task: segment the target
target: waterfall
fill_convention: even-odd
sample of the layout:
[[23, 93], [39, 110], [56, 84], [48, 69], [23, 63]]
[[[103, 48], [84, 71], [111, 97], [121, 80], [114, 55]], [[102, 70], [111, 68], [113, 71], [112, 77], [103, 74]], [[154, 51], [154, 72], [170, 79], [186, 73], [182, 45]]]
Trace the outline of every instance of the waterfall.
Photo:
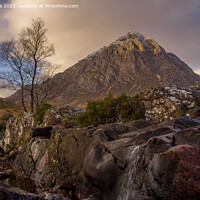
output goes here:
[[118, 200], [132, 200], [133, 195], [132, 191], [133, 191], [132, 185], [133, 187], [134, 177], [136, 173], [136, 166], [139, 161], [140, 158], [139, 153], [140, 146], [136, 146], [132, 152], [130, 157], [128, 161], [128, 165], [126, 170], [124, 178], [120, 191], [119, 195], [117, 199]]

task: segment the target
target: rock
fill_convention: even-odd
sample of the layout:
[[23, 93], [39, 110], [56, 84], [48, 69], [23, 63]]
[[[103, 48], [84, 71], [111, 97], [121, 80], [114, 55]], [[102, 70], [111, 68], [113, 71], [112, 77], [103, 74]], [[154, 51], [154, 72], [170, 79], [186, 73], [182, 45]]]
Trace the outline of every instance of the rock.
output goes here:
[[90, 148], [90, 152], [89, 150], [85, 159], [85, 175], [91, 183], [93, 185], [99, 189], [106, 191], [110, 191], [114, 185], [118, 177], [118, 167], [114, 156], [104, 148], [100, 146], [95, 146]]
[[200, 127], [196, 127], [198, 128], [188, 128], [175, 133], [174, 132], [175, 141], [177, 145], [183, 144], [186, 145], [184, 144], [192, 145], [194, 147], [199, 148], [200, 146]]
[[[29, 177], [37, 186], [43, 184], [43, 179], [44, 173], [42, 173], [44, 169], [45, 165], [48, 165], [48, 163], [43, 161], [46, 154], [46, 151], [48, 147], [48, 139], [33, 139], [26, 143], [26, 145], [19, 153], [16, 158], [13, 165], [17, 167], [16, 176], [16, 177], [21, 176]], [[36, 171], [39, 170], [38, 172]]]
[[1, 132], [0, 133], [0, 140], [1, 140], [5, 137], [5, 133]]
[[136, 122], [131, 124], [131, 123], [123, 125], [116, 124], [100, 125], [97, 129], [93, 134], [93, 141], [88, 150], [85, 158], [84, 165], [84, 173], [87, 178], [91, 184], [102, 191], [104, 191], [104, 196], [112, 190], [115, 185], [120, 174], [121, 173], [120, 168], [124, 168], [126, 164], [126, 156], [129, 149], [126, 144], [130, 139], [119, 140], [119, 136], [128, 131], [138, 129], [134, 126], [137, 124]]
[[70, 122], [78, 115], [81, 114], [86, 111], [85, 110], [80, 108], [67, 105], [57, 108], [53, 108], [46, 111], [43, 118], [43, 126], [56, 125], [56, 124], [65, 123], [66, 128], [74, 127], [72, 126], [74, 125]]
[[5, 200], [21, 199], [26, 200], [42, 200], [43, 198], [39, 196], [34, 194], [28, 193], [19, 189], [2, 183], [0, 183], [0, 199]]
[[175, 129], [179, 129], [180, 130], [188, 128], [193, 127], [200, 125], [200, 118], [190, 117], [185, 116], [185, 117], [176, 118], [176, 119], [172, 121], [172, 124]]
[[[135, 121], [122, 124], [115, 123], [103, 125], [96, 127], [92, 126], [84, 128], [60, 128], [57, 123], [52, 129], [52, 126], [42, 127], [31, 127], [24, 131], [29, 133], [29, 138], [25, 140], [12, 164], [13, 168], [12, 173], [6, 173], [6, 166], [1, 168], [5, 163], [4, 159], [0, 165], [0, 177], [2, 174], [2, 179], [8, 179], [10, 184], [32, 193], [40, 193], [42, 198], [51, 199], [62, 199], [61, 193], [72, 199], [94, 199], [111, 200], [137, 199], [141, 200], [150, 199], [175, 199], [179, 200], [186, 199], [198, 199], [200, 188], [200, 179], [199, 175], [200, 163], [200, 118], [187, 116], [178, 118], [158, 124], [155, 124], [150, 121], [142, 120]], [[160, 99], [159, 94], [155, 98]], [[14, 148], [10, 153], [17, 150]]]
[[154, 124], [150, 121], [145, 120], [141, 119], [142, 120], [138, 120], [130, 122], [124, 123], [124, 125], [130, 127], [129, 131], [132, 132], [130, 131], [135, 131], [139, 129], [144, 129], [145, 128], [153, 125]]
[[132, 142], [136, 143], [134, 144], [137, 145], [142, 144], [149, 140], [151, 138], [157, 136], [159, 136], [175, 132], [175, 128], [174, 130], [173, 127], [168, 124], [164, 124], [162, 125], [154, 125], [140, 130], [127, 133], [121, 135], [121, 138], [132, 138]]
[[0, 145], [0, 156], [3, 156], [5, 153], [3, 149], [2, 149]]
[[13, 166], [12, 162], [5, 159], [5, 157], [0, 157], [0, 182], [7, 179], [8, 178], [9, 178], [13, 171], [12, 166]]
[[[127, 172], [124, 178], [124, 183], [122, 184], [121, 191], [118, 197], [119, 200], [125, 199], [142, 199], [140, 200], [149, 199], [175, 199], [179, 200], [186, 199], [198, 199], [200, 192], [200, 162], [199, 149], [200, 145], [199, 140], [199, 126], [196, 128], [193, 127], [176, 132], [176, 131], [166, 135], [152, 137], [145, 143], [135, 148], [129, 158], [129, 163], [127, 168]], [[192, 117], [191, 122], [194, 120], [194, 125], [196, 119]], [[182, 119], [186, 122], [186, 118]]]
[[39, 139], [35, 140], [32, 144], [31, 147], [30, 151], [31, 150], [33, 160], [36, 162], [36, 161], [41, 159], [44, 155], [48, 146], [48, 140], [46, 139]]
[[58, 185], [66, 184], [70, 183], [74, 183], [76, 188], [76, 194], [80, 194], [83, 195], [87, 192], [87, 188], [91, 186], [88, 185], [84, 175], [84, 160], [86, 151], [92, 140], [91, 134], [91, 130], [88, 131], [84, 129], [83, 130], [69, 129], [59, 130], [54, 133], [49, 142], [48, 150], [49, 164], [50, 169], [51, 167], [51, 172], [55, 178], [55, 184]]
[[44, 195], [44, 199], [47, 200], [66, 200], [66, 198], [65, 197], [54, 194], [49, 193], [45, 192]]
[[145, 119], [147, 120], [151, 120], [155, 123], [159, 123], [165, 121], [174, 119], [181, 116], [189, 114], [188, 111], [195, 107], [200, 105], [199, 99], [200, 95], [200, 93], [195, 92], [191, 89], [187, 88], [173, 87], [159, 87], [161, 88], [152, 89], [140, 94], [141, 100], [143, 102], [145, 113]]
[[5, 136], [3, 140], [4, 142], [4, 150], [6, 150], [10, 148], [11, 146], [15, 146], [17, 142], [20, 138], [24, 138], [27, 132], [29, 132], [30, 128], [34, 127], [36, 124], [32, 113], [24, 113], [23, 117], [21, 118], [13, 118], [9, 119], [8, 123], [6, 127]]
[[199, 169], [200, 163], [199, 150], [198, 150], [192, 146], [188, 145], [178, 145], [178, 146], [171, 148], [166, 152], [161, 153], [154, 156], [149, 166], [149, 184], [152, 189], [152, 193], [155, 193], [154, 197], [159, 197], [163, 199], [198, 199], [200, 192], [200, 167]]
[[0, 172], [0, 179], [1, 181], [9, 178], [10, 176], [10, 174], [6, 172]]
[[62, 184], [75, 183], [76, 193], [80, 195], [80, 193], [83, 195], [86, 189], [84, 185], [87, 185], [85, 178], [83, 174], [83, 166], [85, 154], [87, 149], [91, 142], [91, 129], [84, 129], [80, 130], [70, 129], [66, 129], [64, 130], [56, 130], [50, 139], [50, 140], [39, 137], [33, 138], [27, 142], [25, 146], [21, 150], [14, 161], [14, 165], [17, 170], [15, 173], [16, 179], [17, 181], [21, 177], [29, 177], [33, 181], [36, 186], [35, 187], [49, 188], [53, 185], [60, 185]]
[[102, 200], [98, 198], [95, 198], [91, 197], [93, 198], [85, 198], [80, 200]]
[[29, 193], [18, 188], [16, 188], [12, 186], [6, 184], [0, 183], [0, 199], [5, 200], [13, 200], [17, 199], [30, 200], [46, 200], [44, 199], [51, 200], [63, 200], [67, 199], [63, 196], [57, 195], [58, 194], [47, 193], [39, 195], [33, 194], [34, 193]]

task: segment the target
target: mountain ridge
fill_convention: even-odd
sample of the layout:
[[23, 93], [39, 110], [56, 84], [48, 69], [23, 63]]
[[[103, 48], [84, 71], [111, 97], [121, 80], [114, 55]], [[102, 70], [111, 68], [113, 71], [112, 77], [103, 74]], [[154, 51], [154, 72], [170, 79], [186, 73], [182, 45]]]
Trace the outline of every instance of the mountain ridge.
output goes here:
[[153, 87], [166, 86], [177, 86], [186, 87], [200, 84], [200, 76], [194, 73], [192, 69], [188, 67], [185, 63], [172, 53], [167, 53], [164, 48], [159, 45], [156, 41], [137, 32], [129, 32], [129, 33], [119, 38], [114, 42], [89, 55], [85, 58], [79, 61], [74, 65], [63, 72], [55, 75], [51, 80], [53, 84], [57, 84], [56, 92], [52, 93], [51, 97], [47, 101], [56, 105], [72, 104], [70, 105], [82, 106], [86, 104], [87, 100], [92, 100], [101, 99], [110, 94], [114, 96], [117, 96], [123, 93], [130, 95], [135, 95], [145, 90]]

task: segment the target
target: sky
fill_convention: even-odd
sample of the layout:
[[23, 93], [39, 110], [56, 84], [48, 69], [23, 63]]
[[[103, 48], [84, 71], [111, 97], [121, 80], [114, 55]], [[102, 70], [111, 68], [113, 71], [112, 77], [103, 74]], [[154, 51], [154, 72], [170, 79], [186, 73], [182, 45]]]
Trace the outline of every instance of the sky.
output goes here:
[[41, 8], [20, 8], [6, 9], [0, 8], [0, 41], [16, 38], [22, 28], [31, 24], [31, 20], [40, 17], [44, 20], [48, 30], [47, 34], [49, 38], [50, 42], [54, 43], [56, 51], [56, 55], [49, 59], [53, 62], [62, 65], [59, 71], [63, 71], [88, 55], [104, 46], [109, 44], [130, 31], [137, 31], [144, 35], [152, 38], [160, 44], [166, 51], [175, 53], [181, 59], [185, 62], [196, 72], [200, 74], [200, 0], [9, 0], [0, 0], [0, 4], [8, 3], [15, 4], [16, 7], [20, 5], [37, 5], [54, 4], [77, 5], [76, 8], [59, 8], [55, 9]]

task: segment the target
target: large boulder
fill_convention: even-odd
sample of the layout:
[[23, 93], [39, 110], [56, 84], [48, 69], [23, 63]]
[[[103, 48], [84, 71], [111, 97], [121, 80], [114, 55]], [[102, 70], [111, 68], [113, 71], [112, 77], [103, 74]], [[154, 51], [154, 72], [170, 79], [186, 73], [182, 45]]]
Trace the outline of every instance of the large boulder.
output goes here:
[[[73, 187], [75, 187], [76, 194], [80, 196], [88, 192], [88, 187], [91, 187], [89, 183], [85, 180], [83, 165], [84, 167], [84, 160], [86, 151], [92, 140], [91, 136], [95, 128], [93, 127], [78, 130], [72, 129], [67, 129], [61, 130], [56, 127], [54, 127], [51, 138], [50, 139], [39, 136], [40, 137], [34, 137], [28, 141], [20, 151], [17, 156], [14, 162], [15, 172], [14, 176], [16, 176], [9, 180], [11, 184], [26, 190], [32, 189], [23, 184], [26, 180], [23, 178], [28, 177], [29, 179], [29, 184], [35, 185], [32, 187], [47, 189], [56, 186], [57, 189], [60, 186], [73, 184]], [[30, 192], [36, 192], [31, 190]], [[71, 188], [66, 189], [70, 190]]]
[[53, 184], [57, 185], [61, 185], [71, 183], [73, 183], [76, 189], [76, 193], [82, 197], [88, 193], [88, 188], [91, 187], [87, 181], [84, 175], [84, 160], [86, 152], [92, 141], [92, 135], [95, 129], [94, 127], [88, 127], [90, 128], [80, 129], [81, 130], [75, 129], [55, 130], [55, 131], [49, 142], [48, 148], [49, 166], [50, 170], [54, 177], [52, 180]]
[[97, 192], [96, 197], [106, 199], [117, 199], [116, 193], [117, 194], [116, 190], [120, 189], [119, 188], [118, 180], [124, 172], [127, 164], [128, 156], [135, 146], [133, 142], [132, 138], [122, 138], [123, 134], [132, 131], [138, 131], [141, 127], [142, 122], [146, 128], [152, 125], [151, 123], [144, 120], [139, 120], [134, 122], [124, 124], [124, 125], [120, 124], [116, 124], [100, 125], [97, 129], [93, 134], [92, 138], [92, 142], [89, 148], [88, 148], [84, 163], [84, 173], [89, 182], [96, 188], [100, 191], [100, 196]]
[[171, 120], [189, 113], [187, 112], [193, 108], [200, 106], [200, 95], [199, 90], [192, 89], [188, 88], [170, 87], [162, 87], [160, 88], [159, 88], [148, 90], [143, 93], [141, 93], [141, 101], [143, 102], [145, 113], [145, 119], [150, 120], [151, 120], [156, 123], [159, 123], [164, 121]]
[[19, 139], [25, 136], [28, 131], [29, 133], [29, 129], [35, 126], [36, 124], [32, 113], [24, 113], [24, 115], [20, 118], [13, 118], [9, 119], [9, 120], [6, 127], [5, 136], [3, 140], [4, 144], [4, 148], [5, 150], [9, 148], [10, 147], [15, 145]]
[[71, 122], [77, 115], [81, 114], [86, 111], [85, 110], [80, 108], [67, 105], [57, 108], [53, 108], [46, 111], [43, 117], [43, 126], [54, 125], [59, 124], [64, 122], [66, 127], [69, 127], [67, 128], [74, 126], [71, 123]]
[[[28, 177], [34, 181], [34, 185], [37, 186], [39, 186], [43, 184], [43, 173], [42, 166], [41, 162], [45, 162], [45, 164], [48, 164], [48, 162], [43, 161], [45, 156], [46, 156], [46, 151], [48, 147], [48, 139], [40, 139], [34, 138], [32, 139], [26, 143], [26, 145], [18, 154], [14, 162], [14, 166], [16, 167], [16, 178], [20, 179], [19, 178], [20, 176], [24, 177]], [[12, 184], [18, 184], [15, 186], [19, 186], [19, 184], [21, 184], [19, 180], [18, 182], [12, 182]], [[37, 172], [38, 172], [40, 173], [40, 177], [39, 175]]]
[[119, 200], [128, 199], [166, 199], [175, 199], [179, 200], [186, 199], [198, 199], [200, 195], [200, 155], [199, 157], [200, 149], [200, 139], [199, 141], [200, 126], [199, 125], [195, 128], [190, 128], [175, 132], [170, 133], [162, 136], [151, 137], [147, 142], [137, 146], [129, 157], [129, 163], [124, 177], [124, 181], [121, 187], [121, 191], [118, 197]]

